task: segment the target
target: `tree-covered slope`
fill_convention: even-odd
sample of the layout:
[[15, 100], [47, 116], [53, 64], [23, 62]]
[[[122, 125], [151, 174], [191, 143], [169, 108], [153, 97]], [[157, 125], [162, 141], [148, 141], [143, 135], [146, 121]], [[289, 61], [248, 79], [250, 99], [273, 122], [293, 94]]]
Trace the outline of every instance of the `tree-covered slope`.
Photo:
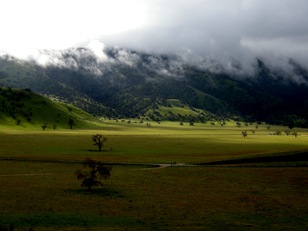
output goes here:
[[[259, 120], [279, 124], [293, 123], [297, 126], [308, 127], [308, 72], [298, 64], [291, 60], [288, 67], [292, 71], [286, 72], [283, 68], [279, 70], [270, 68], [262, 60], [257, 60], [252, 73], [246, 74], [238, 67], [237, 72], [211, 71], [203, 67], [186, 63], [177, 56], [148, 54], [119, 48], [106, 48], [104, 57], [97, 57], [91, 50], [82, 48], [59, 51], [57, 55], [46, 53], [50, 60], [46, 63], [40, 64], [35, 61], [21, 61], [7, 56], [0, 59], [0, 86], [11, 87], [28, 88], [41, 94], [56, 98], [64, 102], [70, 103], [90, 113], [107, 117], [137, 117], [149, 115], [151, 109], [165, 106], [162, 102], [171, 99], [176, 99], [189, 108], [199, 109], [218, 117], [227, 117], [238, 116], [248, 120]], [[154, 119], [158, 119], [158, 111]]]

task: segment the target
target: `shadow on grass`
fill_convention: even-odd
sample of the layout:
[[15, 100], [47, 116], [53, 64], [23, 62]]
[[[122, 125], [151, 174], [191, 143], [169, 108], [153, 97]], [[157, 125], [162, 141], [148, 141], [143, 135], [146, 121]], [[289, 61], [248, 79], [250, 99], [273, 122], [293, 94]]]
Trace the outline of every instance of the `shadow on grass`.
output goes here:
[[106, 149], [100, 151], [98, 150], [89, 149], [85, 151], [94, 152], [99, 152], [97, 153], [106, 152], [110, 152], [111, 150], [112, 149], [108, 149], [104, 150]]
[[124, 197], [121, 193], [116, 190], [109, 188], [92, 188], [91, 191], [89, 191], [85, 188], [80, 188], [76, 189], [69, 189], [65, 191], [71, 193], [75, 194], [89, 196], [89, 195], [93, 196], [106, 197], [120, 197], [120, 198]]
[[[10, 214], [0, 215], [0, 224], [5, 228], [10, 226], [10, 224], [14, 224], [14, 227], [18, 228], [18, 230], [58, 230], [75, 230], [70, 227], [79, 227], [76, 230], [92, 230], [93, 227], [102, 227], [102, 228], [98, 230], [106, 230], [103, 228], [104, 226], [111, 227], [119, 226], [121, 231], [125, 229], [123, 228], [138, 224], [138, 220], [134, 218], [129, 217], [111, 216], [102, 216], [98, 214], [82, 213], [70, 213], [43, 212], [39, 213], [35, 213], [17, 214], [12, 215]], [[8, 228], [3, 230], [9, 230]]]
[[286, 164], [291, 163], [298, 162], [300, 166], [301, 165], [302, 165], [306, 166], [308, 162], [308, 152], [296, 152], [292, 153], [284, 153], [273, 155], [256, 157], [244, 158], [235, 159], [218, 161], [205, 163], [199, 164], [202, 165], [215, 165], [242, 164], [246, 164], [267, 163], [273, 163], [282, 162]]

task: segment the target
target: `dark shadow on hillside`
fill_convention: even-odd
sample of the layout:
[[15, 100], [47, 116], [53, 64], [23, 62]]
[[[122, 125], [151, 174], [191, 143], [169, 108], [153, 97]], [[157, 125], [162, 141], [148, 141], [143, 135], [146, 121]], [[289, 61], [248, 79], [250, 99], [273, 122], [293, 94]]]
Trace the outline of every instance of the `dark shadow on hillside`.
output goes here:
[[308, 166], [308, 152], [299, 152], [295, 153], [285, 153], [272, 155], [268, 156], [264, 156], [247, 158], [236, 159], [228, 160], [217, 161], [199, 164], [202, 165], [223, 165], [248, 164], [269, 163], [283, 162], [285, 163], [296, 162], [303, 163], [304, 166]]

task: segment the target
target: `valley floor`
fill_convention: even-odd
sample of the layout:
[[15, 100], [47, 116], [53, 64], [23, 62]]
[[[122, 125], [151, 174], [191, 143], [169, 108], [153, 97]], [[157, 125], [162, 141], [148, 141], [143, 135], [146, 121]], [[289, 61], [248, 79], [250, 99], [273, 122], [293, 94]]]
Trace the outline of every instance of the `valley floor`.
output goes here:
[[[255, 134], [249, 134], [245, 139], [241, 134], [242, 128], [232, 126], [224, 128], [201, 125], [181, 127], [175, 124], [155, 125], [149, 128], [136, 124], [132, 125], [113, 123], [103, 129], [91, 130], [67, 130], [49, 131], [1, 130], [0, 139], [0, 208], [0, 227], [7, 228], [13, 225], [15, 230], [149, 230], [306, 230], [308, 215], [308, 181], [307, 136], [292, 137], [284, 135], [276, 136], [269, 135], [266, 128], [261, 126]], [[111, 178], [103, 182], [103, 187], [94, 189], [90, 193], [81, 187], [74, 174], [77, 169], [82, 168], [82, 161], [88, 157], [108, 163], [112, 166]], [[101, 133], [108, 137], [103, 152], [97, 152], [91, 142], [91, 135]], [[307, 131], [303, 128], [299, 133], [307, 135]], [[285, 129], [276, 127], [272, 129]]]

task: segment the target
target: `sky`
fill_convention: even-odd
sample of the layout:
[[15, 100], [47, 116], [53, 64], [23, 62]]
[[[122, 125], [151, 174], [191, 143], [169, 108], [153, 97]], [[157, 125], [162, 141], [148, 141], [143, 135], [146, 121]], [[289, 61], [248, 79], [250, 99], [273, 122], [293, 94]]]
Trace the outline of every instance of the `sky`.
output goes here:
[[290, 58], [294, 59], [308, 67], [308, 19], [307, 15], [308, 5], [308, 0], [43, 0], [5, 0], [1, 2], [0, 24], [1, 22], [0, 50], [1, 54], [7, 53], [20, 58], [26, 58], [43, 49], [53, 49], [57, 50], [81, 46], [88, 47], [94, 50], [102, 49], [106, 46], [115, 46], [155, 53], [175, 53], [180, 54], [188, 60], [192, 60], [196, 57], [204, 57], [215, 60], [235, 59], [243, 63], [248, 63], [256, 57], [262, 57], [277, 65]]

